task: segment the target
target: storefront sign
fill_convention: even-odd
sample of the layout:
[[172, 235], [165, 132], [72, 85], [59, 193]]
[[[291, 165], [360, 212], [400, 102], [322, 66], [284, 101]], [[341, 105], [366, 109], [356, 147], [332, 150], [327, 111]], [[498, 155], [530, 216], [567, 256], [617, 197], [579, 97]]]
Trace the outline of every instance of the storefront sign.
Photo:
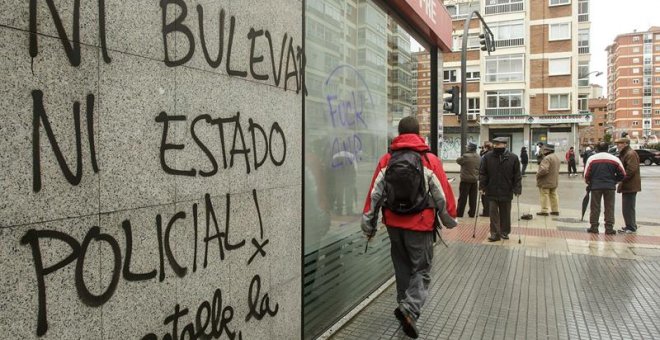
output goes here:
[[589, 114], [566, 114], [564, 115], [549, 115], [539, 116], [521, 115], [499, 116], [485, 116], [481, 118], [480, 123], [484, 125], [513, 124], [571, 124], [588, 125], [591, 121], [593, 117]]
[[452, 43], [452, 18], [442, 3], [438, 0], [397, 0], [393, 2], [392, 6], [397, 8], [408, 24], [413, 26], [428, 39], [434, 44], [438, 45], [443, 51], [450, 51]]

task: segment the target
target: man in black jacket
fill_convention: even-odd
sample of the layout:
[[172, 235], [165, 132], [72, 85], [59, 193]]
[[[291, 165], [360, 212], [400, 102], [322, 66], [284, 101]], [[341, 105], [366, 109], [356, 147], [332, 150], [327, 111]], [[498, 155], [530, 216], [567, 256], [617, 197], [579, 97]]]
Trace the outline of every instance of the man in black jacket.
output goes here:
[[605, 233], [609, 235], [617, 234], [614, 228], [615, 219], [614, 214], [615, 198], [616, 194], [615, 191], [617, 183], [622, 181], [626, 174], [622, 162], [616, 157], [608, 153], [608, 144], [604, 142], [599, 142], [596, 147], [597, 153], [589, 158], [585, 166], [584, 177], [591, 195], [590, 218], [590, 227], [586, 232], [598, 234], [599, 219], [601, 204], [601, 197], [604, 202], [604, 209]]
[[514, 194], [517, 196], [521, 194], [522, 189], [521, 182], [520, 163], [518, 157], [514, 154], [509, 152], [506, 148], [508, 142], [506, 138], [500, 137], [493, 139], [493, 150], [483, 156], [480, 168], [479, 188], [485, 195], [489, 203], [490, 225], [490, 237], [487, 239], [491, 242], [498, 241], [502, 238], [509, 239], [509, 235], [511, 231], [511, 203]]
[[[483, 193], [480, 193], [483, 210], [481, 216], [485, 217], [489, 217], [489, 206], [488, 201], [486, 197]], [[492, 145], [491, 141], [485, 141], [479, 155], [481, 158], [481, 160], [483, 160], [483, 156], [489, 152], [492, 151]]]

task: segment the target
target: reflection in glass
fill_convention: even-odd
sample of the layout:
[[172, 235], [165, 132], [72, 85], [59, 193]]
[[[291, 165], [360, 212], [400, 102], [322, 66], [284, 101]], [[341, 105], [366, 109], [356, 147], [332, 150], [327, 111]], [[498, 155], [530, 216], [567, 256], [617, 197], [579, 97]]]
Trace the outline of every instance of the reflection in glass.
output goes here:
[[319, 0], [306, 2], [306, 87], [309, 93], [305, 100], [304, 237], [304, 267], [303, 290], [304, 339], [315, 338], [333, 324], [391, 276], [393, 271], [389, 258], [389, 241], [383, 229], [370, 243], [368, 253], [364, 254], [365, 242], [359, 225], [365, 196], [378, 161], [395, 135], [399, 119], [417, 112], [417, 60], [412, 56], [411, 39], [410, 35], [403, 29], [378, 6], [368, 0]]

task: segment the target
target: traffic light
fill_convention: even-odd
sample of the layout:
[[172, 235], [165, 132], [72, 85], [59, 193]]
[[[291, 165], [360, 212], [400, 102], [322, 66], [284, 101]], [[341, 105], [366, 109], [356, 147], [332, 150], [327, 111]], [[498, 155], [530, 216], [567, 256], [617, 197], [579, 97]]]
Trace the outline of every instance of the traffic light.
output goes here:
[[445, 93], [450, 94], [450, 97], [445, 97], [444, 99], [443, 110], [448, 113], [453, 113], [457, 115], [461, 114], [460, 113], [459, 108], [459, 98], [460, 86], [452, 86], [451, 89], [445, 90]]
[[491, 36], [490, 34], [486, 32], [479, 35], [481, 48], [482, 51], [486, 51], [490, 53], [491, 52], [495, 50], [494, 42], [491, 40]]

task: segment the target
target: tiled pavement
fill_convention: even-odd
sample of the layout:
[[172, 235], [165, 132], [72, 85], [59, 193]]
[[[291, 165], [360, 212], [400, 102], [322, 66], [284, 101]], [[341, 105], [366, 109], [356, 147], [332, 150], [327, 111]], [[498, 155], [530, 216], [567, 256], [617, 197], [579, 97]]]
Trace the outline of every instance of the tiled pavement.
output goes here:
[[[484, 243], [487, 232], [487, 220], [480, 221], [473, 239], [473, 220], [463, 220], [459, 228], [443, 233], [450, 247], [436, 245], [430, 294], [418, 324], [421, 339], [660, 339], [660, 237], [655, 226], [643, 226], [637, 235], [623, 235], [609, 236], [584, 233], [584, 224], [567, 218], [539, 218], [535, 217], [533, 221], [518, 228], [515, 220], [511, 239], [493, 244]], [[393, 284], [335, 334], [330, 339], [407, 339], [393, 315], [396, 293]]]

